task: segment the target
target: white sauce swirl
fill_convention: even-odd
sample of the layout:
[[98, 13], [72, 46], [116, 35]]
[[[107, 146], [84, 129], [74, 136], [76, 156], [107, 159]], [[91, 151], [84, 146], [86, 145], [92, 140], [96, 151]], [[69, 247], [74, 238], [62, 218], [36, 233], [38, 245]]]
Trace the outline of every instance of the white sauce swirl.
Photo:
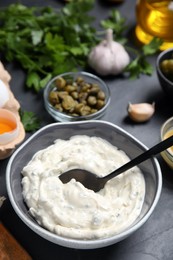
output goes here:
[[106, 175], [129, 160], [126, 154], [99, 137], [79, 136], [74, 136], [67, 140], [56, 140], [54, 144], [36, 153], [28, 164], [24, 168], [22, 172], [23, 176], [22, 181], [24, 198], [29, 208], [29, 212], [34, 216], [38, 223], [47, 229], [61, 236], [78, 239], [93, 239], [109, 237], [124, 230], [132, 224], [140, 214], [144, 199], [145, 193], [145, 181], [143, 175], [137, 166], [132, 169], [109, 181], [102, 190], [96, 193], [91, 190], [85, 188], [81, 183], [77, 182], [73, 179], [69, 183], [64, 184], [59, 180], [58, 176], [68, 169], [77, 168], [84, 168], [98, 175]]

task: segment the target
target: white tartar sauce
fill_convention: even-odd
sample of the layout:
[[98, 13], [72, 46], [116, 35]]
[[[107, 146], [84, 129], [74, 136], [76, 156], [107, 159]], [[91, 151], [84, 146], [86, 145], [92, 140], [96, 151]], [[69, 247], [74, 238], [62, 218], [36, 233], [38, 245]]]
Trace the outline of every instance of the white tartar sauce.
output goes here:
[[81, 183], [77, 182], [73, 179], [68, 184], [63, 184], [58, 177], [61, 174], [68, 169], [77, 168], [82, 168], [90, 171], [100, 176], [106, 175], [128, 161], [129, 159], [125, 153], [105, 140], [98, 137], [91, 137], [83, 135], [76, 135], [67, 140], [56, 139], [54, 144], [36, 153], [28, 164], [22, 169], [22, 175], [23, 195], [30, 212], [40, 225], [54, 233], [66, 237], [78, 239], [95, 239], [109, 237], [124, 230], [134, 222], [140, 214], [144, 199], [145, 193], [145, 181], [143, 175], [138, 167], [133, 168], [107, 182], [104, 188], [97, 193], [84, 187]]

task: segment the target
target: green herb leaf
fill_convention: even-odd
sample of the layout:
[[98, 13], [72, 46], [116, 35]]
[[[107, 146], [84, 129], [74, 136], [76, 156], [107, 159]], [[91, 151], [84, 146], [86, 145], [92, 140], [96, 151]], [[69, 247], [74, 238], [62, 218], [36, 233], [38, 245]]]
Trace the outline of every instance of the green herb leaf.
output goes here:
[[40, 87], [43, 88], [44, 88], [49, 81], [52, 77], [52, 74], [48, 74], [47, 76], [40, 81]]
[[36, 91], [39, 89], [40, 80], [40, 76], [35, 72], [31, 71], [32, 72], [28, 72], [26, 82], [27, 85], [30, 89], [33, 85], [34, 86]]
[[125, 44], [127, 41], [127, 37], [126, 39], [123, 35], [124, 32], [127, 28], [126, 22], [125, 18], [123, 18], [118, 10], [112, 10], [110, 14], [109, 18], [101, 21], [101, 24], [104, 29], [112, 29], [114, 34], [114, 39], [122, 44]]
[[139, 77], [141, 74], [152, 75], [153, 71], [153, 68], [151, 64], [147, 61], [147, 57], [154, 54], [155, 53], [159, 50], [159, 48], [163, 42], [161, 39], [157, 38], [153, 38], [149, 43], [149, 44], [142, 46], [141, 50], [138, 51], [134, 50], [131, 47], [131, 51], [134, 51], [135, 55], [137, 52], [137, 54], [136, 58], [132, 60], [128, 66], [126, 67], [124, 71], [129, 73], [131, 79], [139, 78]]
[[19, 114], [20, 112], [21, 121], [23, 125], [26, 132], [31, 132], [36, 130], [40, 128], [40, 122], [36, 115], [33, 112], [23, 111], [20, 108]]
[[36, 7], [27, 7], [18, 3], [12, 4], [0, 10], [0, 52], [4, 54], [4, 58], [8, 61], [18, 61], [27, 74], [27, 78], [26, 83], [27, 87], [32, 88], [38, 92], [42, 87], [50, 76], [49, 75], [55, 76], [57, 74], [76, 69], [82, 65], [84, 68], [87, 64], [87, 57], [89, 50], [99, 41], [95, 33], [96, 31], [92, 24], [94, 19], [89, 12], [93, 9], [94, 0], [77, 0], [72, 3], [67, 4], [59, 11], [53, 9], [49, 7], [40, 8]]
[[41, 30], [34, 30], [31, 32], [32, 40], [33, 45], [36, 45], [40, 43], [42, 39], [43, 35], [43, 31]]
[[159, 49], [159, 48], [163, 42], [163, 40], [159, 38], [155, 37], [149, 42], [149, 44], [144, 45], [142, 48], [143, 55], [147, 56], [155, 54]]

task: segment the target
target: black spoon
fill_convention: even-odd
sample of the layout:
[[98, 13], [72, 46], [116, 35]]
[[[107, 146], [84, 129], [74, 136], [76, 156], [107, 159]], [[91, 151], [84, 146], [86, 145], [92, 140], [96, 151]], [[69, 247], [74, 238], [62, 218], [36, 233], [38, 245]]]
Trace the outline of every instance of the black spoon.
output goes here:
[[82, 183], [85, 187], [94, 191], [97, 192], [104, 187], [107, 181], [117, 176], [123, 172], [137, 165], [155, 155], [163, 151], [173, 145], [173, 136], [172, 136], [167, 139], [157, 144], [148, 150], [144, 152], [124, 165], [114, 171], [106, 176], [102, 177], [100, 177], [86, 170], [82, 169], [73, 169], [66, 172], [65, 172], [59, 176], [59, 179], [64, 183], [68, 183], [71, 179], [75, 179], [77, 181]]

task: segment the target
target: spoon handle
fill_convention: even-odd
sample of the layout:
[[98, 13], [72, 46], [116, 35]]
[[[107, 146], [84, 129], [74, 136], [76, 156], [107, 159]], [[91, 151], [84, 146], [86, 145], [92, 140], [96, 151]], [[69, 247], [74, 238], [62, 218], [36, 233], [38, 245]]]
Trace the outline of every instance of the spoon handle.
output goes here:
[[173, 145], [173, 134], [172, 136], [168, 138], [163, 141], [162, 141], [151, 148], [138, 156], [122, 166], [110, 174], [104, 177], [103, 178], [108, 180], [113, 178], [125, 171], [135, 166], [148, 159], [152, 156], [157, 154], [163, 151]]

